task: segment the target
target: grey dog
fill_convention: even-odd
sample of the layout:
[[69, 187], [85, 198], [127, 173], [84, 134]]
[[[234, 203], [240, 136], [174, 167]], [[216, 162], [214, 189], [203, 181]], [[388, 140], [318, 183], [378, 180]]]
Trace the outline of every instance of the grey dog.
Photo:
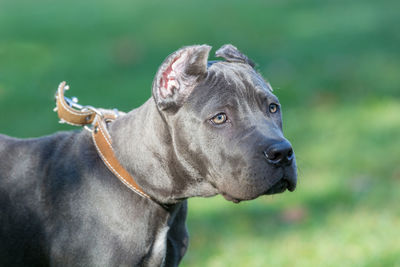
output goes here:
[[254, 199], [262, 195], [295, 190], [297, 179], [295, 157], [290, 143], [283, 137], [280, 105], [270, 86], [254, 68], [253, 62], [231, 45], [225, 45], [216, 52], [216, 56], [224, 60], [208, 62], [208, 57], [211, 47], [207, 45], [196, 45], [182, 48], [167, 57], [156, 74], [152, 88], [152, 97], [140, 107], [120, 117], [108, 125], [117, 158], [136, 181], [154, 201], [144, 198], [130, 190], [108, 170], [96, 151], [88, 131], [61, 132], [46, 137], [22, 140], [0, 135], [0, 266], [177, 266], [185, 253], [188, 245], [188, 235], [185, 223], [187, 211], [187, 199], [196, 196], [208, 197], [221, 194], [228, 200], [235, 202]]

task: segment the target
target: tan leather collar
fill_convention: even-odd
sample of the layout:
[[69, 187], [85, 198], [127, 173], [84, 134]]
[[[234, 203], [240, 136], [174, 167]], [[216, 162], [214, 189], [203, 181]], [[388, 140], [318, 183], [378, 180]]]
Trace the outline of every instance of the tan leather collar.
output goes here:
[[133, 177], [128, 172], [120, 163], [116, 157], [112, 145], [112, 141], [107, 129], [107, 122], [111, 121], [116, 119], [120, 113], [115, 110], [98, 109], [88, 106], [81, 106], [75, 101], [65, 97], [63, 92], [69, 88], [64, 81], [59, 86], [56, 95], [56, 106], [55, 111], [57, 111], [61, 123], [67, 123], [76, 126], [94, 125], [91, 130], [93, 142], [99, 155], [109, 170], [123, 183], [131, 190], [143, 197], [159, 203], [146, 194], [143, 190], [135, 181]]

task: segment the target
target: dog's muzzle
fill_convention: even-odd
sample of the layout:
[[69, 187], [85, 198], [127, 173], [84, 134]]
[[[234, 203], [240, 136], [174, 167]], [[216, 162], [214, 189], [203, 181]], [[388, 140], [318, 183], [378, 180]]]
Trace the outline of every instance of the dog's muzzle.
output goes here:
[[[286, 140], [279, 142], [275, 143], [267, 148], [263, 153], [266, 160], [269, 164], [277, 168], [284, 168], [282, 169], [289, 168], [293, 164], [294, 158], [294, 153], [291, 144]], [[282, 193], [287, 189], [291, 192], [295, 190], [297, 181], [296, 177], [289, 177], [285, 175], [280, 179], [270, 188], [264, 194], [271, 194]]]

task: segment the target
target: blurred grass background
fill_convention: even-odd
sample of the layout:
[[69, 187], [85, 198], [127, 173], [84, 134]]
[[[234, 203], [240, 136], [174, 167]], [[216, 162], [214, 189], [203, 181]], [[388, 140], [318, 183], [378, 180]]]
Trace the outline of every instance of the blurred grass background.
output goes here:
[[259, 71], [270, 81], [283, 106], [285, 134], [294, 145], [299, 168], [299, 184], [295, 192], [261, 198], [236, 205], [226, 202], [220, 197], [190, 200], [188, 224], [192, 242], [181, 266], [400, 266], [400, 29], [400, 2], [396, 0], [318, 1], [314, 0], [270, 1], [253, 0], [189, 1], [78, 0], [62, 1], [38, 0], [0, 0], [0, 132], [17, 137], [34, 137], [74, 128], [58, 124], [56, 114], [51, 111], [54, 105], [53, 96], [59, 81], [66, 80], [72, 87], [70, 94], [79, 96], [80, 103], [129, 111], [149, 98], [152, 79], [159, 65], [168, 54], [185, 45], [207, 43], [218, 49], [222, 44], [232, 43], [257, 62]]

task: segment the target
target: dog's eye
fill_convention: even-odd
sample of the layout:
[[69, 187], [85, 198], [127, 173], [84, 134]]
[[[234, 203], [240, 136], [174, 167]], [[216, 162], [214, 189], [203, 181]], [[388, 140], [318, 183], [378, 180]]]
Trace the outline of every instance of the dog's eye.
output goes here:
[[225, 113], [220, 113], [218, 114], [212, 118], [211, 117], [211, 122], [214, 124], [222, 124], [226, 122], [227, 121], [227, 117]]
[[269, 112], [272, 113], [276, 113], [279, 109], [279, 105], [275, 104], [276, 103], [271, 103], [269, 106]]

